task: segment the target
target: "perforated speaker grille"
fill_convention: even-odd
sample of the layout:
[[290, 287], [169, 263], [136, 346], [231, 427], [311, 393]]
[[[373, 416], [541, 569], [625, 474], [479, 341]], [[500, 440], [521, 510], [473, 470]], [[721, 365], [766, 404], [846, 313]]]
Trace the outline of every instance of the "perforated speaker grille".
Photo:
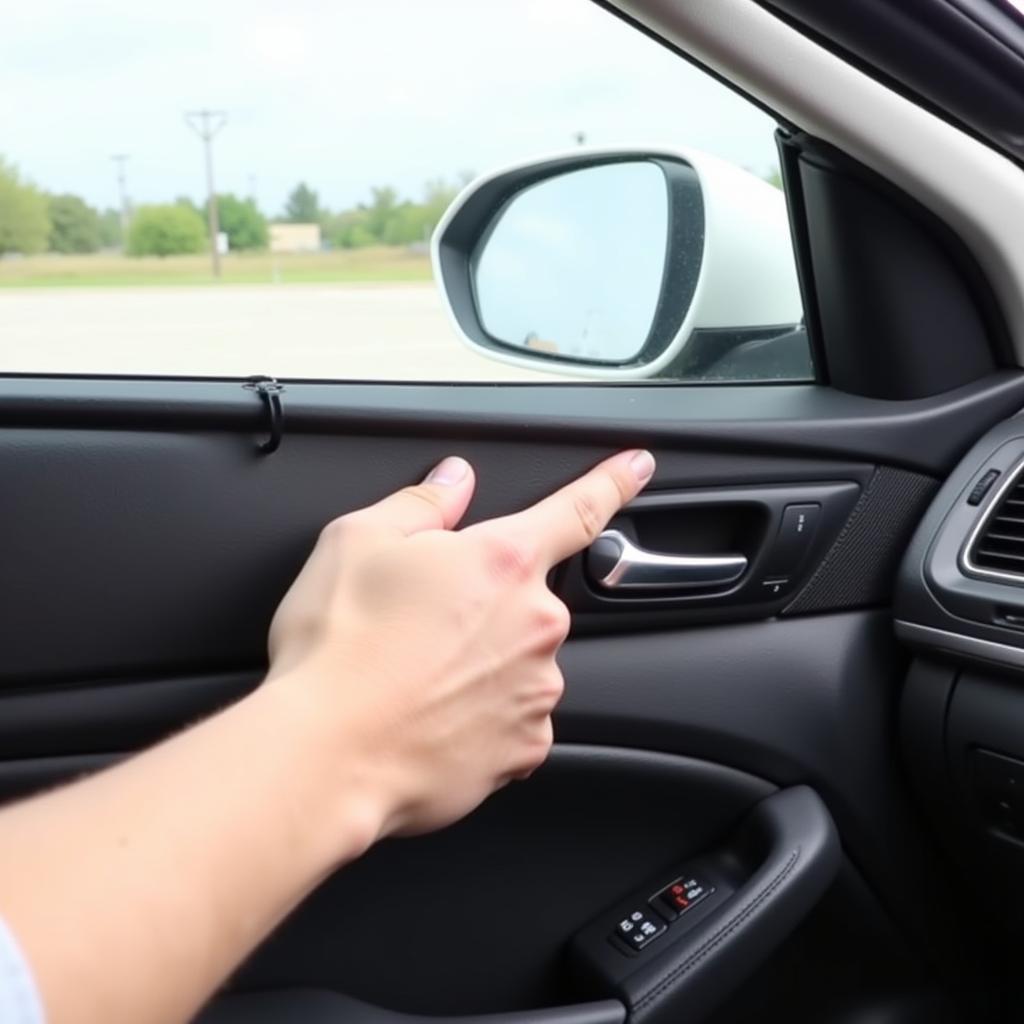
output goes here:
[[818, 612], [885, 603], [890, 601], [893, 578], [911, 535], [938, 486], [938, 482], [930, 477], [891, 467], [878, 467], [839, 535], [808, 582], [787, 607], [783, 614]]

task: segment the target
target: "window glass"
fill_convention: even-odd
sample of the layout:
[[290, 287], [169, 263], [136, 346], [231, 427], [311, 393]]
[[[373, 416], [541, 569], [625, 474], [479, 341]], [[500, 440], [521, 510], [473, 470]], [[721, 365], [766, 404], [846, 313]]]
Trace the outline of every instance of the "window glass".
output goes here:
[[[770, 117], [688, 63], [587, 0], [291, 0], [98, 1], [50, 0], [5, 10], [0, 61], [0, 373], [19, 372], [397, 380], [563, 381], [597, 379], [720, 380], [811, 376]], [[467, 208], [467, 189], [557, 156], [563, 169], [475, 210], [480, 236], [466, 256], [467, 290], [447, 302], [458, 282], [437, 275], [431, 245], [438, 223]]]

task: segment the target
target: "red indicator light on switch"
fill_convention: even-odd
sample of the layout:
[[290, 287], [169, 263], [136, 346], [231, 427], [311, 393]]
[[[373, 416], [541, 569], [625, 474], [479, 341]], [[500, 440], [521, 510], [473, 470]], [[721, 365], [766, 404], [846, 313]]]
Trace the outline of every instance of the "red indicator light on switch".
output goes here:
[[679, 884], [675, 884], [670, 887], [670, 893], [672, 902], [678, 909], [684, 909], [689, 906], [689, 901], [687, 897], [685, 888]]
[[684, 877], [669, 885], [650, 899], [655, 905], [665, 909], [671, 915], [670, 919], [674, 920], [714, 891], [713, 887], [703, 884], [695, 878], [688, 880]]

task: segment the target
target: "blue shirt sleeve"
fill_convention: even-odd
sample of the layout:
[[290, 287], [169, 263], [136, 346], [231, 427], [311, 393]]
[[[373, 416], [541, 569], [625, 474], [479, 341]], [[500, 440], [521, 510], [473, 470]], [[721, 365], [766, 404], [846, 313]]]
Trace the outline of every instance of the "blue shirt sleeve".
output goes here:
[[0, 1024], [46, 1024], [41, 1000], [30, 968], [14, 936], [4, 922], [0, 918]]

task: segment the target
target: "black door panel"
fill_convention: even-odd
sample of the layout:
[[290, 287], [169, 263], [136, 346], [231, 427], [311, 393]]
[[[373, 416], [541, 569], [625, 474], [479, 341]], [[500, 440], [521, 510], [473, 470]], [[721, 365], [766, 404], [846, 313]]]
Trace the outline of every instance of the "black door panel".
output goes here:
[[[659, 463], [651, 493], [730, 493], [845, 486], [850, 499], [803, 569], [807, 581], [783, 602], [581, 614], [561, 656], [568, 692], [556, 718], [558, 754], [532, 781], [508, 788], [466, 821], [434, 837], [384, 844], [319, 890], [232, 981], [236, 993], [311, 986], [413, 1014], [464, 1014], [534, 1009], [603, 997], [580, 988], [566, 965], [568, 941], [594, 916], [681, 863], [717, 848], [755, 803], [778, 787], [811, 785], [834, 818], [846, 857], [839, 879], [793, 942], [845, 1000], [877, 996], [888, 951], [855, 979], [826, 972], [852, 935], [872, 934], [873, 949], [898, 950], [903, 974], [924, 977], [925, 950], [941, 960], [954, 923], [929, 897], [936, 869], [899, 780], [891, 727], [897, 682], [906, 665], [884, 606], [897, 560], [943, 469], [1021, 394], [1021, 380], [1005, 374], [943, 403], [927, 400], [896, 405], [851, 399], [817, 388], [557, 388], [369, 388], [287, 385], [283, 444], [272, 456], [256, 452], [265, 425], [259, 402], [235, 383], [0, 381], [3, 502], [5, 615], [0, 620], [0, 796], [29, 792], [136, 749], [241, 695], [260, 681], [269, 618], [324, 522], [422, 476], [444, 453], [459, 452], [475, 464], [481, 484], [467, 521], [522, 508], [617, 447], [637, 443], [653, 447]], [[781, 1007], [800, 1003], [789, 982], [773, 996]]]
[[[276, 455], [255, 455], [250, 437], [221, 433], [13, 429], [0, 434], [0, 472], [8, 494], [18, 496], [0, 511], [6, 544], [4, 577], [10, 605], [0, 625], [0, 646], [5, 652], [0, 677], [5, 685], [22, 686], [31, 681], [58, 682], [261, 666], [269, 617], [327, 520], [421, 478], [444, 453], [458, 451], [479, 466], [480, 486], [467, 521], [509, 512], [528, 504], [597, 461], [608, 448], [563, 444], [540, 447], [521, 441], [476, 441], [457, 436], [442, 439], [292, 435]], [[660, 449], [658, 487], [870, 478], [870, 466], [783, 458], [750, 460], [733, 453]]]
[[[649, 877], [705, 853], [721, 842], [745, 812], [774, 791], [773, 785], [743, 772], [691, 758], [606, 747], [566, 745], [556, 749], [547, 765], [526, 784], [509, 786], [464, 822], [431, 836], [385, 842], [327, 882], [254, 957], [232, 984], [241, 989], [312, 987], [343, 992], [381, 1006], [414, 1013], [451, 1014], [499, 1012], [571, 1003], [580, 992], [564, 962], [566, 939]], [[0, 763], [0, 794], [8, 798], [99, 768], [110, 759], [94, 755]]]
[[565, 964], [566, 939], [651, 876], [714, 847], [770, 786], [751, 776], [688, 759], [603, 748], [566, 746], [557, 750], [550, 763], [525, 785], [509, 787], [467, 820], [442, 833], [412, 841], [389, 842], [333, 879], [258, 953], [239, 980], [242, 985], [263, 987], [307, 985], [332, 988], [387, 1007], [416, 1013], [459, 1014], [539, 1008], [601, 997], [578, 989]]

